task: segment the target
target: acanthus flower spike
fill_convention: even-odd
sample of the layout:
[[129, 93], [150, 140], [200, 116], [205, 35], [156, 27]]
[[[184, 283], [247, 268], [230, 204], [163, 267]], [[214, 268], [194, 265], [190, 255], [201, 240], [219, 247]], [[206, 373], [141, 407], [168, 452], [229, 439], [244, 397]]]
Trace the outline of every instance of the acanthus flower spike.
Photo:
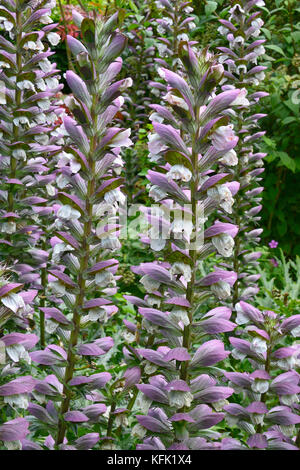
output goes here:
[[[60, 37], [53, 31], [57, 25], [53, 23], [50, 17], [53, 3], [29, 2], [18, 1], [6, 2], [1, 6], [0, 17], [5, 19], [3, 27], [5, 36], [0, 36], [0, 79], [4, 89], [0, 119], [1, 179], [1, 193], [3, 198], [0, 216], [0, 229], [3, 239], [0, 243], [1, 258], [13, 265], [12, 270], [15, 274], [15, 279], [34, 289], [45, 290], [47, 259], [49, 255], [45, 249], [47, 244], [49, 217], [54, 216], [53, 202], [49, 199], [48, 189], [55, 178], [50, 163], [51, 157], [60, 150], [63, 142], [58, 123], [62, 110], [58, 101], [63, 86], [59, 82], [60, 76], [55, 64], [49, 60], [53, 54], [50, 48]], [[43, 348], [45, 344], [44, 315], [40, 313], [40, 340]], [[45, 301], [40, 300], [41, 307]]]
[[[195, 317], [196, 308], [204, 298], [215, 296], [222, 300], [225, 291], [230, 296], [230, 291], [236, 280], [236, 273], [217, 268], [202, 279], [198, 274], [199, 261], [205, 259], [208, 254], [216, 251], [218, 244], [214, 238], [228, 235], [229, 245], [237, 233], [236, 225], [217, 222], [204, 230], [204, 224], [222, 201], [209, 196], [209, 191], [222, 177], [226, 188], [226, 175], [216, 178], [206, 171], [231, 148], [235, 146], [237, 141], [232, 130], [216, 143], [212, 136], [223, 123], [225, 114], [229, 114], [230, 104], [234, 102], [239, 94], [239, 90], [232, 90], [214, 98], [210, 98], [221, 76], [215, 69], [215, 61], [212, 55], [194, 52], [187, 42], [179, 43], [179, 54], [186, 79], [164, 68], [160, 71], [172, 93], [180, 95], [186, 106], [178, 106], [178, 102], [169, 102], [170, 108], [154, 107], [159, 119], [153, 121], [154, 133], [149, 136], [149, 151], [157, 156], [155, 171], [149, 170], [148, 179], [160, 194], [160, 204], [157, 217], [145, 212], [150, 221], [149, 240], [158, 242], [153, 245], [158, 254], [166, 260], [142, 264], [134, 269], [135, 273], [142, 275], [141, 282], [148, 293], [143, 301], [132, 296], [127, 299], [137, 305], [141, 321], [138, 329], [139, 341], [128, 348], [127, 363], [133, 366], [138, 358], [142, 370], [140, 382], [137, 387], [140, 392], [134, 409], [143, 411], [143, 415], [137, 415], [138, 423], [156, 436], [161, 446], [172, 449], [177, 447], [194, 448], [194, 440], [199, 434], [209, 440], [210, 432], [206, 430], [223, 419], [224, 414], [212, 412], [211, 406], [220, 411], [234, 389], [220, 386], [213, 372], [214, 366], [228, 357], [229, 352], [225, 350], [222, 341], [208, 338], [218, 332], [232, 331], [236, 325], [230, 321], [231, 309], [224, 307], [213, 309], [205, 316]], [[147, 436], [143, 444], [137, 448], [149, 448]], [[196, 335], [199, 347], [195, 348], [192, 339]], [[168, 227], [167, 235], [161, 232], [161, 227]], [[201, 167], [203, 161], [207, 162], [203, 172]], [[208, 178], [212, 180], [210, 184], [204, 185]], [[132, 325], [126, 324], [130, 330]], [[154, 224], [155, 231], [151, 233]]]
[[[66, 80], [73, 93], [71, 115], [65, 115], [62, 124], [65, 135], [65, 150], [57, 155], [56, 183], [59, 190], [55, 193], [57, 205], [54, 236], [51, 240], [53, 247], [52, 265], [48, 272], [48, 298], [56, 301], [55, 307], [42, 307], [41, 309], [53, 331], [59, 336], [62, 345], [50, 344], [44, 349], [30, 353], [31, 361], [51, 368], [58, 380], [54, 390], [55, 401], [61, 404], [57, 411], [55, 445], [59, 448], [80, 448], [98, 442], [98, 436], [82, 443], [77, 440], [66, 444], [64, 440], [69, 426], [78, 422], [91, 423], [107, 410], [103, 402], [99, 409], [86, 407], [79, 410], [73, 398], [83, 392], [93, 407], [93, 398], [98, 389], [106, 386], [111, 377], [109, 373], [92, 374], [82, 377], [76, 375], [75, 368], [78, 357], [101, 363], [102, 358], [115, 344], [112, 338], [105, 336], [105, 324], [119, 309], [112, 304], [111, 296], [116, 292], [118, 261], [110, 255], [120, 247], [118, 216], [119, 205], [126, 201], [120, 189], [123, 179], [115, 174], [120, 166], [119, 149], [131, 145], [130, 132], [112, 124], [123, 103], [121, 93], [132, 83], [128, 78], [115, 83], [115, 78], [120, 69], [120, 55], [126, 44], [126, 39], [120, 32], [114, 32], [120, 20], [117, 13], [105, 22], [100, 17], [82, 19], [82, 43], [73, 38], [67, 38], [77, 72], [67, 71]], [[83, 334], [93, 324], [98, 332], [90, 340]], [[38, 389], [48, 396], [49, 392], [47, 384], [40, 384]], [[29, 410], [42, 417], [41, 411], [31, 406]], [[94, 299], [95, 288], [97, 295]]]

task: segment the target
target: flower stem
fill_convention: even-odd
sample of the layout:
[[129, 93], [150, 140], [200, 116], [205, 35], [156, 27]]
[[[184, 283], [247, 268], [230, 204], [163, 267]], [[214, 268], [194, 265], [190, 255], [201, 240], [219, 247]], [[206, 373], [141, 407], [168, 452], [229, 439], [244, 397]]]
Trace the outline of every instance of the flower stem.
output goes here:
[[[185, 326], [183, 333], [183, 341], [182, 346], [188, 350], [189, 352], [191, 340], [191, 326], [193, 318], [193, 302], [195, 286], [197, 262], [196, 239], [194, 242], [194, 249], [190, 250], [189, 248], [189, 255], [192, 261], [191, 266], [191, 281], [187, 284], [186, 297], [190, 304], [189, 319], [189, 325]], [[191, 194], [192, 216], [195, 238], [197, 237], [197, 222], [198, 218], [197, 209], [197, 192], [199, 184], [198, 163], [198, 154], [193, 153], [192, 157], [192, 161], [194, 170], [194, 176], [191, 182]], [[188, 382], [188, 361], [184, 361], [181, 363], [180, 374], [180, 378], [183, 380]]]
[[115, 412], [116, 406], [116, 402], [113, 402], [111, 406], [108, 422], [107, 429], [107, 437], [110, 437], [112, 430], [113, 424], [115, 417], [114, 410]]

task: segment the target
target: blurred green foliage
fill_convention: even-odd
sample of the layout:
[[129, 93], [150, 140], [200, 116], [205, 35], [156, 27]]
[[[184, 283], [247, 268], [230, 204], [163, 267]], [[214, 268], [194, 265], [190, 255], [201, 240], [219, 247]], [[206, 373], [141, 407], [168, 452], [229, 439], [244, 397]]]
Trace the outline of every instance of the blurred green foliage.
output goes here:
[[266, 90], [271, 94], [265, 101], [265, 108], [264, 112], [268, 113], [262, 124], [267, 131], [264, 141], [263, 151], [267, 151], [265, 183], [263, 220], [265, 237], [270, 237], [280, 241], [281, 248], [288, 254], [300, 254], [300, 247], [298, 242], [300, 233], [300, 201], [299, 182], [300, 160], [300, 4], [295, 0], [276, 0], [267, 2], [268, 10], [264, 16], [266, 21], [264, 32], [268, 42], [265, 48], [272, 57], [267, 56], [269, 70], [266, 76]]

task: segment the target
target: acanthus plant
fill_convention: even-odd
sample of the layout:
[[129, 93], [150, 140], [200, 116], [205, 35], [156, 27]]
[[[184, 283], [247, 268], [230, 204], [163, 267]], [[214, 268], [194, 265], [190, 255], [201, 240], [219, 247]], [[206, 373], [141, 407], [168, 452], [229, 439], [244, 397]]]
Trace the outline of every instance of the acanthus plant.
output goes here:
[[[229, 223], [216, 222], [204, 230], [203, 225], [224, 202], [219, 198], [208, 197], [208, 190], [226, 183], [230, 196], [226, 202], [230, 207], [234, 202], [230, 188], [234, 194], [237, 190], [235, 181], [228, 182], [228, 175], [215, 172], [217, 162], [236, 146], [238, 139], [233, 132], [220, 132], [221, 125], [227, 122], [233, 106], [239, 102], [241, 90], [229, 90], [215, 96], [216, 87], [223, 75], [223, 66], [217, 63], [212, 55], [206, 51], [196, 55], [186, 41], [179, 44], [179, 54], [187, 79], [163, 67], [158, 71], [166, 82], [168, 92], [180, 98], [180, 105], [169, 102], [172, 110], [160, 105], [152, 105], [155, 115], [153, 120], [154, 132], [149, 138], [149, 150], [157, 163], [156, 171], [150, 170], [147, 176], [151, 183], [150, 195], [158, 205], [153, 214], [151, 207], [145, 211], [151, 225], [149, 243], [163, 261], [142, 264], [133, 270], [144, 276], [140, 279], [147, 292], [144, 300], [131, 296], [126, 298], [139, 307], [140, 325], [124, 320], [130, 334], [135, 334], [137, 342], [127, 346], [124, 353], [132, 374], [132, 382], [136, 382], [142, 398], [136, 402], [135, 411], [144, 411], [143, 415], [137, 414], [138, 426], [134, 432], [141, 437], [147, 433], [144, 443], [138, 445], [137, 449], [193, 449], [220, 448], [221, 444], [211, 441], [218, 438], [220, 434], [208, 429], [223, 420], [222, 403], [232, 394], [233, 389], [220, 385], [218, 378], [221, 369], [213, 367], [229, 356], [218, 334], [234, 330], [235, 324], [230, 321], [231, 311], [228, 307], [217, 307], [204, 314], [201, 305], [204, 300], [213, 296], [221, 300], [230, 296], [230, 291], [236, 280], [236, 273], [218, 268], [201, 279], [198, 272], [199, 263], [215, 250], [214, 241], [220, 234], [229, 233], [234, 237], [238, 227]], [[198, 238], [200, 233], [203, 237], [203, 244]], [[142, 374], [142, 383], [138, 384]], [[213, 411], [212, 406], [219, 412]]]
[[61, 88], [57, 78], [58, 72], [48, 59], [52, 54], [48, 44], [56, 44], [59, 40], [58, 34], [52, 31], [56, 26], [49, 17], [53, 4], [42, 1], [34, 9], [29, 2], [20, 1], [14, 2], [3, 2], [0, 13], [2, 28], [6, 37], [0, 36], [1, 49], [0, 54], [1, 79], [3, 88], [1, 114], [1, 145], [2, 189], [1, 193], [3, 204], [1, 230], [6, 242], [4, 258], [8, 260], [10, 255], [17, 260], [16, 250], [23, 248], [22, 239], [28, 235], [33, 235], [29, 227], [27, 232], [21, 229], [39, 214], [39, 206], [43, 201], [30, 196], [38, 196], [38, 185], [43, 178], [42, 174], [47, 170], [47, 157], [58, 148], [55, 144], [56, 136], [50, 134], [58, 117], [59, 110], [55, 103], [55, 96]]
[[240, 428], [239, 439], [230, 439], [227, 443], [227, 449], [249, 448], [254, 449], [287, 450], [298, 450], [299, 443], [296, 439], [300, 421], [299, 408], [300, 377], [296, 370], [299, 365], [300, 352], [299, 345], [296, 340], [300, 334], [300, 315], [293, 315], [287, 318], [268, 310], [262, 311], [241, 300], [239, 309], [240, 319], [239, 336], [229, 338], [233, 348], [232, 357], [243, 364], [243, 371], [247, 367], [248, 372], [226, 372], [225, 376], [228, 381], [228, 385], [235, 389], [235, 394], [239, 394], [243, 398], [225, 406], [227, 422], [231, 429], [235, 427]]
[[[77, 73], [68, 70], [66, 80], [74, 96], [68, 105], [74, 116], [64, 116], [63, 124], [67, 134], [65, 152], [73, 154], [73, 164], [80, 165], [80, 170], [74, 174], [68, 160], [64, 159], [65, 164], [60, 166], [61, 185], [63, 179], [64, 187], [56, 194], [61, 206], [57, 211], [55, 239], [56, 254], [59, 258], [49, 271], [49, 294], [56, 299], [56, 307], [44, 307], [44, 314], [57, 324], [56, 334], [60, 340], [60, 346], [55, 342], [44, 349], [32, 352], [30, 356], [35, 363], [50, 366], [53, 372], [38, 383], [35, 395], [41, 404], [31, 403], [28, 409], [51, 433], [45, 445], [51, 448], [91, 448], [99, 441], [102, 428], [99, 420], [106, 410], [105, 400], [109, 400], [109, 392], [99, 392], [111, 378], [109, 371], [92, 374], [91, 359], [101, 365], [101, 357], [113, 346], [113, 339], [105, 335], [105, 323], [118, 309], [113, 305], [111, 296], [116, 292], [116, 273], [119, 261], [111, 257], [111, 252], [121, 247], [118, 237], [120, 226], [117, 222], [118, 206], [126, 199], [120, 190], [122, 179], [114, 173], [122, 164], [119, 154], [121, 147], [131, 145], [130, 131], [111, 125], [124, 100], [120, 95], [131, 83], [131, 79], [114, 80], [123, 65], [119, 55], [125, 47], [126, 39], [118, 30], [119, 13], [104, 22], [100, 17], [82, 19], [77, 13], [76, 19], [81, 25], [83, 43], [72, 37], [68, 36], [68, 44], [74, 57]], [[76, 422], [95, 430], [80, 438], [73, 431]], [[42, 404], [54, 398], [59, 407], [52, 403], [44, 408]], [[110, 425], [106, 423], [104, 427], [109, 436]], [[83, 376], [78, 371], [85, 371]]]
[[[1, 97], [0, 127], [1, 171], [1, 251], [2, 258], [15, 274], [15, 279], [35, 289], [45, 289], [47, 279], [45, 269], [48, 254], [45, 250], [49, 217], [54, 214], [54, 208], [48, 204], [46, 187], [55, 179], [49, 161], [54, 153], [59, 151], [62, 140], [58, 129], [58, 118], [61, 112], [57, 95], [63, 86], [59, 84], [59, 75], [55, 63], [51, 63], [49, 59], [53, 53], [50, 47], [57, 44], [60, 39], [58, 34], [53, 31], [57, 25], [52, 22], [50, 15], [55, 2], [40, 1], [35, 3], [19, 0], [2, 2], [0, 10], [0, 22], [3, 33], [0, 37], [0, 78], [3, 90]], [[44, 321], [41, 313], [41, 344], [44, 345]]]
[[[262, 229], [257, 226], [260, 220], [259, 214], [262, 208], [261, 201], [261, 193], [263, 189], [261, 185], [261, 175], [264, 171], [263, 164], [263, 158], [267, 155], [259, 151], [259, 140], [266, 132], [257, 130], [259, 120], [267, 115], [257, 112], [257, 102], [268, 94], [258, 88], [265, 76], [264, 71], [266, 67], [257, 64], [259, 59], [265, 52], [263, 45], [266, 41], [261, 35], [261, 29], [264, 23], [260, 17], [261, 11], [253, 11], [253, 8], [263, 6], [265, 2], [244, 0], [234, 4], [229, 10], [229, 19], [220, 19], [221, 25], [218, 29], [221, 35], [226, 37], [229, 43], [229, 47], [219, 47], [221, 54], [219, 61], [224, 65], [225, 71], [221, 89], [226, 90], [234, 87], [241, 89], [243, 96], [232, 120], [235, 131], [240, 138], [237, 146], [226, 159], [222, 159], [220, 163], [233, 177], [240, 185], [232, 211], [226, 220], [237, 225], [239, 229], [235, 242], [234, 252], [227, 262], [237, 274], [238, 278], [235, 284], [231, 305], [235, 306], [239, 300], [247, 300], [253, 298], [258, 292], [257, 281], [260, 277], [254, 269], [261, 255], [261, 251], [254, 251], [260, 240]], [[233, 242], [227, 237], [228, 246]]]

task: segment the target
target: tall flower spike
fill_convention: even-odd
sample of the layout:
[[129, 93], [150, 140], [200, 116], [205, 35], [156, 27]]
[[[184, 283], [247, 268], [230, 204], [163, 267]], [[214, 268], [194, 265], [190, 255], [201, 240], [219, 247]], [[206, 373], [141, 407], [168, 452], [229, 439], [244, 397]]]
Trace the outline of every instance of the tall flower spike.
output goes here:
[[[48, 256], [46, 249], [46, 234], [49, 217], [54, 216], [54, 210], [48, 200], [47, 187], [56, 177], [50, 171], [49, 159], [54, 153], [60, 150], [61, 141], [58, 129], [58, 117], [61, 111], [57, 97], [62, 87], [59, 83], [59, 77], [56, 64], [48, 61], [52, 54], [51, 47], [59, 42], [59, 35], [53, 31], [57, 25], [52, 23], [50, 15], [55, 2], [26, 2], [18, 0], [4, 3], [0, 8], [1, 26], [4, 35], [0, 36], [0, 81], [5, 89], [0, 116], [0, 142], [1, 156], [0, 160], [1, 174], [0, 192], [2, 201], [0, 215], [1, 219], [0, 228], [1, 233], [0, 248], [1, 257], [12, 267], [16, 281], [24, 283], [35, 289], [45, 289], [47, 278], [45, 269]], [[45, 342], [43, 313], [40, 317], [40, 340], [43, 347]], [[40, 300], [42, 306], [45, 300]]]
[[[239, 227], [233, 254], [228, 260], [228, 264], [234, 269], [238, 276], [232, 300], [233, 307], [239, 300], [248, 300], [255, 296], [258, 291], [257, 281], [259, 277], [253, 270], [261, 254], [259, 251], [254, 251], [259, 242], [262, 229], [257, 228], [260, 218], [259, 214], [262, 208], [261, 201], [261, 193], [263, 189], [261, 185], [261, 175], [263, 171], [263, 158], [267, 155], [260, 152], [258, 142], [265, 132], [257, 131], [258, 121], [266, 115], [256, 110], [258, 101], [268, 93], [257, 91], [259, 85], [264, 78], [264, 71], [265, 67], [258, 65], [258, 58], [266, 52], [263, 46], [265, 40], [261, 35], [261, 28], [264, 23], [260, 17], [260, 10], [253, 11], [261, 2], [257, 1], [241, 0], [229, 9], [229, 19], [219, 20], [221, 25], [218, 29], [221, 35], [226, 37], [229, 43], [229, 47], [218, 47], [221, 52], [219, 60], [224, 66], [225, 70], [222, 89], [229, 90], [234, 87], [239, 88], [241, 92], [236, 104], [235, 115], [232, 121], [239, 140], [237, 147], [229, 152], [220, 160], [221, 168], [232, 175], [239, 184], [239, 188], [236, 195], [236, 201], [231, 214], [225, 219]], [[222, 246], [226, 245], [226, 240], [222, 240]], [[225, 132], [225, 128], [221, 128], [220, 132]]]
[[[160, 65], [169, 66], [175, 71], [182, 69], [182, 64], [178, 57], [178, 45], [181, 40], [189, 40], [189, 31], [193, 26], [193, 17], [186, 18], [193, 12], [192, 4], [187, 2], [183, 3], [171, 1], [157, 1], [156, 5], [162, 17], [152, 22], [156, 29], [158, 34], [168, 36], [157, 38], [160, 42], [157, 47], [158, 51], [160, 57], [154, 59], [156, 67]], [[129, 330], [124, 332], [124, 338], [130, 343], [141, 346], [147, 347], [153, 343], [154, 335], [148, 332], [144, 329], [140, 330], [140, 324], [142, 317], [138, 314], [136, 318], [138, 324], [134, 325], [125, 319], [125, 326]], [[131, 296], [125, 296], [126, 299], [137, 306], [159, 307], [163, 297], [163, 293], [151, 290], [151, 295], [146, 295], [144, 303], [141, 303], [141, 299]], [[150, 91], [158, 97], [163, 93], [167, 104], [169, 99], [176, 98], [167, 92], [167, 88], [163, 80], [159, 82], [149, 82]], [[132, 267], [132, 271], [143, 276], [141, 282], [146, 285], [152, 282], [148, 275], [144, 275], [143, 267]], [[127, 407], [131, 410], [134, 406], [138, 390], [136, 389]], [[163, 121], [163, 118], [157, 113], [152, 113], [149, 119], [154, 120]], [[147, 367], [143, 364], [141, 367], [137, 366], [141, 374], [147, 371]], [[157, 189], [155, 187], [151, 196], [157, 202]], [[151, 216], [145, 208], [141, 208], [147, 218], [151, 220]], [[141, 240], [146, 244], [150, 243], [149, 237], [142, 237]], [[146, 29], [145, 33], [153, 34], [152, 27]], [[125, 354], [126, 360], [131, 360], [132, 356]], [[156, 241], [151, 241], [152, 249]], [[138, 358], [138, 353], [134, 349], [134, 353]], [[145, 50], [150, 52], [154, 47]], [[150, 152], [150, 160], [154, 158]], [[157, 263], [163, 267], [164, 263]], [[188, 42], [192, 45], [196, 42]], [[132, 152], [129, 148], [128, 153]]]
[[52, 54], [50, 47], [59, 40], [59, 36], [53, 30], [56, 26], [49, 16], [54, 3], [40, 2], [26, 2], [18, 0], [14, 2], [5, 2], [0, 9], [0, 26], [6, 37], [0, 35], [0, 79], [3, 90], [0, 118], [1, 180], [1, 219], [0, 230], [3, 236], [0, 245], [2, 259], [12, 262], [30, 262], [33, 256], [24, 249], [27, 238], [34, 245], [40, 234], [37, 221], [39, 216], [51, 212], [51, 208], [42, 207], [45, 202], [45, 186], [51, 179], [51, 175], [47, 175], [47, 158], [60, 147], [56, 145], [57, 137], [50, 133], [55, 129], [59, 111], [55, 97], [62, 87], [58, 80], [58, 69], [49, 60]]
[[[203, 226], [208, 217], [222, 202], [209, 197], [208, 190], [221, 181], [227, 181], [227, 174], [214, 174], [212, 170], [216, 162], [235, 146], [238, 140], [232, 132], [215, 145], [218, 128], [227, 121], [231, 105], [240, 94], [240, 90], [230, 90], [215, 96], [215, 87], [222, 77], [223, 67], [218, 65], [212, 55], [206, 52], [196, 55], [187, 42], [179, 43], [179, 54], [188, 79], [184, 80], [181, 76], [165, 68], [159, 70], [170, 92], [181, 99], [181, 104], [170, 103], [172, 110], [153, 104], [159, 122], [154, 121], [154, 133], [149, 136], [149, 151], [156, 156], [157, 168], [148, 172], [148, 178], [153, 186], [150, 191], [160, 203], [155, 214], [150, 211], [149, 218], [151, 226], [149, 236], [152, 248], [158, 251], [166, 262], [143, 263], [137, 271], [144, 275], [141, 280], [148, 294], [143, 305], [140, 299], [139, 312], [142, 318], [142, 327], [149, 335], [148, 347], [131, 349], [126, 358], [134, 365], [134, 355], [144, 360], [140, 363], [151, 376], [148, 383], [142, 383], [136, 386], [144, 397], [144, 415], [137, 415], [138, 423], [152, 434], [137, 448], [152, 449], [158, 441], [161, 448], [183, 449], [200, 448], [199, 436], [208, 438], [215, 433], [204, 431], [223, 419], [223, 413], [213, 413], [211, 404], [221, 411], [222, 403], [234, 392], [231, 388], [220, 386], [214, 377], [213, 366], [227, 357], [228, 353], [219, 339], [214, 339], [215, 334], [232, 330], [235, 326], [230, 320], [231, 310], [226, 307], [219, 307], [201, 316], [195, 311], [203, 298], [214, 296], [221, 299], [231, 294], [230, 290], [236, 279], [235, 272], [218, 269], [202, 278], [198, 274], [198, 263], [216, 249], [210, 239], [213, 235], [230, 233], [234, 237], [238, 228], [231, 224], [216, 224], [204, 230]], [[159, 309], [146, 304], [154, 297], [159, 299]], [[138, 304], [136, 299], [129, 299]], [[214, 447], [208, 442], [207, 447]]]
[[[57, 331], [65, 348], [51, 344], [43, 351], [34, 351], [31, 355], [32, 360], [40, 364], [51, 366], [58, 379], [63, 381], [63, 390], [57, 387], [57, 399], [61, 401], [60, 410], [56, 417], [57, 428], [56, 445], [61, 446], [70, 423], [91, 421], [94, 415], [89, 408], [74, 409], [73, 395], [79, 387], [81, 391], [87, 387], [93, 390], [104, 387], [112, 376], [105, 372], [88, 376], [73, 376], [77, 355], [99, 358], [113, 346], [113, 340], [105, 335], [105, 321], [118, 310], [108, 297], [116, 292], [116, 274], [118, 263], [116, 259], [111, 258], [111, 252], [121, 247], [118, 237], [120, 226], [117, 222], [118, 205], [125, 198], [120, 189], [123, 179], [115, 175], [115, 168], [119, 167], [119, 154], [121, 147], [132, 145], [129, 137], [130, 131], [115, 127], [111, 124], [123, 103], [121, 94], [131, 83], [130, 79], [114, 81], [121, 68], [120, 54], [125, 46], [126, 38], [117, 31], [119, 17], [118, 12], [105, 22], [99, 17], [83, 19], [81, 23], [82, 43], [73, 37], [68, 37], [69, 48], [74, 56], [77, 73], [68, 70], [66, 80], [73, 93], [71, 110], [74, 115], [64, 117], [64, 127], [67, 134], [65, 151], [74, 156], [74, 163], [80, 167], [75, 174], [67, 163], [60, 165], [60, 174], [65, 180], [65, 187], [56, 194], [60, 203], [57, 213], [55, 246], [61, 244], [56, 250], [55, 264], [49, 271], [49, 293], [58, 298], [57, 306], [42, 309], [46, 316], [59, 324]], [[94, 322], [95, 333], [92, 342], [84, 339], [83, 332]], [[98, 410], [100, 415], [107, 408], [102, 404]], [[30, 407], [36, 417], [40, 414], [35, 407]], [[86, 400], [93, 400], [93, 394]], [[76, 441], [73, 445], [82, 445]]]

